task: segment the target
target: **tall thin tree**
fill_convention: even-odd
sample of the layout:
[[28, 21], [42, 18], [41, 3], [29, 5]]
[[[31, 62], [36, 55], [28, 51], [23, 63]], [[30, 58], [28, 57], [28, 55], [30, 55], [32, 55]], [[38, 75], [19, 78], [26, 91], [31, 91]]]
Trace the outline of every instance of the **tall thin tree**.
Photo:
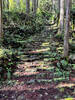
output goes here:
[[1, 39], [3, 34], [2, 33], [2, 0], [0, 0], [0, 39]]
[[30, 12], [30, 0], [26, 0], [26, 13], [29, 14]]
[[33, 15], [36, 15], [37, 5], [37, 0], [32, 0], [33, 10]]
[[64, 0], [60, 0], [60, 33], [63, 33], [64, 29]]
[[52, 6], [54, 12], [55, 10], [55, 0], [50, 0], [52, 1]]
[[67, 0], [66, 7], [66, 24], [65, 28], [64, 41], [64, 57], [68, 57], [69, 51], [69, 27], [70, 15], [70, 0]]
[[39, 1], [38, 0], [36, 1], [37, 3], [37, 9], [38, 7], [38, 3]]

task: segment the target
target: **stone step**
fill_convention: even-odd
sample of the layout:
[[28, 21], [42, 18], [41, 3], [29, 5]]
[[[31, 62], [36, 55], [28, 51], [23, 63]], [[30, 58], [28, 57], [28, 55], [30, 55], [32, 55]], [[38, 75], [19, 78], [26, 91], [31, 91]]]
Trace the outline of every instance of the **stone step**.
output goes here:
[[51, 83], [53, 81], [50, 79], [31, 79], [31, 80], [26, 82], [28, 85], [38, 83]]

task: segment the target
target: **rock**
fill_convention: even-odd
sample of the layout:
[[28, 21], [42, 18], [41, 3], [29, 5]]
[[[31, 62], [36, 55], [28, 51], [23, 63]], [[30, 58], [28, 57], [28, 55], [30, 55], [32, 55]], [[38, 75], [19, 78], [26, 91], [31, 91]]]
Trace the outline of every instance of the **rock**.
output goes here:
[[75, 60], [75, 54], [73, 54], [68, 57], [72, 60]]
[[31, 79], [31, 80], [27, 82], [27, 84], [31, 84], [35, 83], [35, 80]]
[[45, 91], [45, 95], [48, 95], [47, 91], [46, 93]]
[[39, 97], [42, 97], [44, 95], [40, 94]]
[[20, 94], [17, 98], [17, 100], [26, 100], [24, 95], [22, 94], [21, 96]]

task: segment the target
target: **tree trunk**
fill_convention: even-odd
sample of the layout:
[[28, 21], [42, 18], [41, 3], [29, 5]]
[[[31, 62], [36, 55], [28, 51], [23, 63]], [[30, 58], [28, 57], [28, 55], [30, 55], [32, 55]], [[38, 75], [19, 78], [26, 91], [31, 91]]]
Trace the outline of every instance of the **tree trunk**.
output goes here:
[[33, 15], [36, 15], [37, 5], [37, 0], [32, 0], [33, 10]]
[[69, 26], [70, 14], [70, 0], [67, 0], [66, 9], [66, 24], [65, 28], [64, 41], [64, 57], [68, 57], [69, 51]]
[[59, 25], [60, 15], [60, 0], [58, 0], [58, 6], [57, 4], [58, 8], [57, 19], [57, 27]]
[[0, 1], [2, 2], [2, 6], [4, 10], [5, 8], [5, 0]]
[[16, 0], [17, 6], [18, 9], [20, 6], [20, 0]]
[[37, 9], [38, 7], [38, 0], [37, 1]]
[[7, 0], [7, 8], [9, 11], [9, 0]]
[[55, 0], [52, 0], [52, 6], [54, 12], [55, 10]]
[[2, 0], [0, 0], [0, 39], [2, 39]]
[[64, 31], [64, 0], [60, 0], [60, 33], [62, 34]]
[[26, 0], [26, 13], [29, 14], [30, 12], [30, 0]]
[[58, 0], [58, 9], [60, 13], [60, 0]]

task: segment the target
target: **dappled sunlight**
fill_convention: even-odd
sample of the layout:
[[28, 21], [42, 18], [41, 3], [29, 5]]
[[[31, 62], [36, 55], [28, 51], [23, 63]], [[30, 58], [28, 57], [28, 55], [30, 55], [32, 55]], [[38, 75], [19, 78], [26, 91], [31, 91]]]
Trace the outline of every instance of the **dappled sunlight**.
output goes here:
[[31, 62], [27, 62], [23, 64], [19, 64], [18, 67], [17, 71], [13, 74], [18, 76], [29, 75], [35, 75], [39, 73], [38, 71], [37, 73], [36, 66], [38, 66], [40, 65], [36, 63], [38, 62], [32, 63], [33, 62], [29, 63]]
[[36, 69], [50, 69], [50, 66], [46, 65], [45, 65], [43, 61], [36, 61], [32, 62], [24, 62], [24, 64], [19, 64], [18, 67], [17, 71], [13, 74], [16, 76], [17, 74], [17, 76], [30, 75], [34, 75], [39, 74], [39, 71]]
[[44, 61], [35, 61], [33, 62], [24, 62], [24, 64], [19, 64], [18, 67], [17, 71], [15, 72], [14, 73], [15, 76], [19, 76], [28, 75], [35, 75], [39, 74], [39, 72], [47, 70], [45, 71], [47, 71], [51, 70], [49, 71], [54, 70], [54, 67], [53, 67], [48, 64], [51, 64], [49, 61], [46, 65]]
[[44, 46], [45, 47], [50, 45], [49, 42], [45, 42], [44, 44], [43, 42], [41, 46]]
[[63, 54], [63, 49], [65, 48], [61, 47], [59, 47], [55, 50], [57, 50], [57, 52]]
[[54, 70], [54, 67], [50, 66], [45, 66], [41, 67], [38, 67], [38, 69], [45, 71], [43, 70], [50, 71]]
[[45, 48], [47, 49], [38, 49], [34, 51], [30, 51], [29, 53], [37, 53], [46, 52], [50, 50], [50, 48]]
[[66, 88], [64, 87], [70, 87], [68, 88], [73, 87], [75, 86], [75, 84], [73, 83], [62, 83], [58, 84], [55, 88], [64, 88], [62, 87]]
[[14, 75], [20, 76], [29, 75], [27, 76], [31, 75], [35, 75], [40, 73], [38, 72], [30, 72], [31, 69], [30, 68], [29, 72], [15, 72]]
[[68, 97], [70, 98], [59, 99], [62, 100], [75, 100], [75, 98], [72, 98]]

